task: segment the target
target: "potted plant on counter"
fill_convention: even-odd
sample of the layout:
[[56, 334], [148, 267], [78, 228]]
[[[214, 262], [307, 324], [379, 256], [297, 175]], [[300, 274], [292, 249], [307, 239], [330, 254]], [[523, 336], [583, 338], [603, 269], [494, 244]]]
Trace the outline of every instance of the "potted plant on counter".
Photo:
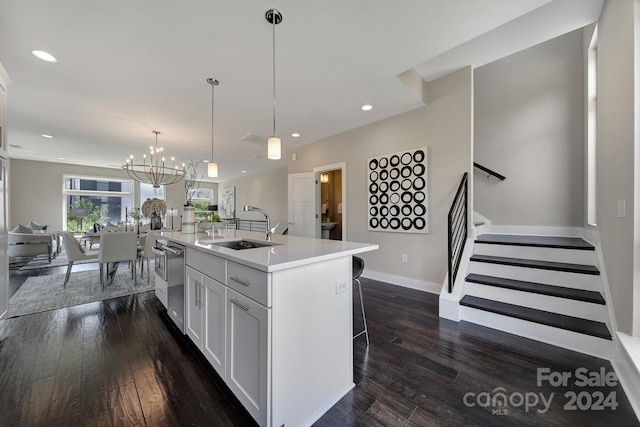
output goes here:
[[141, 208], [142, 212], [144, 216], [150, 218], [151, 222], [150, 226], [151, 230], [158, 230], [162, 228], [162, 217], [166, 212], [167, 206], [165, 201], [157, 198], [147, 199], [143, 204]]

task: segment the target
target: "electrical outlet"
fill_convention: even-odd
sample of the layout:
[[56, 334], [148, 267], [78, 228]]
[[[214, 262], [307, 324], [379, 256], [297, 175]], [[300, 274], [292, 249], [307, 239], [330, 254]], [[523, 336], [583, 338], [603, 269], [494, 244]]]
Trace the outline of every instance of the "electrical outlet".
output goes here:
[[407, 263], [408, 262], [408, 258], [407, 254], [402, 254], [402, 261], [403, 263]]
[[347, 281], [343, 279], [338, 279], [340, 280], [336, 280], [335, 285], [336, 283], [336, 294], [338, 294], [347, 291], [348, 287], [348, 283]]

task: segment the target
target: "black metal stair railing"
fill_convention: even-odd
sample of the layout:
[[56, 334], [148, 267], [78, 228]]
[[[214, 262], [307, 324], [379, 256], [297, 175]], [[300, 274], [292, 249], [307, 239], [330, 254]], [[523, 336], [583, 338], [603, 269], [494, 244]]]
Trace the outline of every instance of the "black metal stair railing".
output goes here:
[[227, 227], [230, 229], [234, 229], [248, 231], [266, 232], [266, 220], [252, 220], [236, 218], [230, 218], [228, 219], [223, 219], [223, 221], [227, 223]]
[[473, 166], [476, 168], [488, 174], [487, 177], [488, 178], [492, 176], [493, 176], [502, 181], [503, 181], [507, 178], [506, 177], [493, 170], [486, 167], [475, 162], [474, 161]]
[[448, 293], [452, 292], [461, 259], [468, 233], [468, 173], [465, 172], [459, 186], [448, 214]]

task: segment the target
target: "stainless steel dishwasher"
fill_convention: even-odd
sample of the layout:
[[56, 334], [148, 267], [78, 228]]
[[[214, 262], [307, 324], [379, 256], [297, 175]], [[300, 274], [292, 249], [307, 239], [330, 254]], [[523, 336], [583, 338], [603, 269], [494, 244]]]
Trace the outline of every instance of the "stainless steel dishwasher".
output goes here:
[[167, 312], [169, 316], [182, 333], [185, 333], [184, 322], [184, 311], [185, 313], [184, 300], [185, 266], [184, 261], [185, 247], [181, 245], [166, 240], [158, 239], [153, 250], [155, 257], [155, 271], [167, 284]]

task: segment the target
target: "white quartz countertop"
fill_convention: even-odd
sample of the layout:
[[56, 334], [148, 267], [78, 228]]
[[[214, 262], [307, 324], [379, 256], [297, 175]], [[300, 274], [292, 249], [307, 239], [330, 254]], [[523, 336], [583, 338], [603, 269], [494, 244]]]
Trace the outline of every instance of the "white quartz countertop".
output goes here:
[[187, 233], [164, 231], [155, 233], [160, 234], [162, 238], [224, 258], [266, 272], [273, 272], [341, 257], [354, 255], [379, 249], [378, 245], [374, 244], [349, 242], [284, 235], [272, 235], [272, 246], [240, 250], [236, 250], [217, 245], [214, 243], [243, 239], [267, 243], [264, 233], [235, 230], [217, 230], [210, 236], [205, 233]]

